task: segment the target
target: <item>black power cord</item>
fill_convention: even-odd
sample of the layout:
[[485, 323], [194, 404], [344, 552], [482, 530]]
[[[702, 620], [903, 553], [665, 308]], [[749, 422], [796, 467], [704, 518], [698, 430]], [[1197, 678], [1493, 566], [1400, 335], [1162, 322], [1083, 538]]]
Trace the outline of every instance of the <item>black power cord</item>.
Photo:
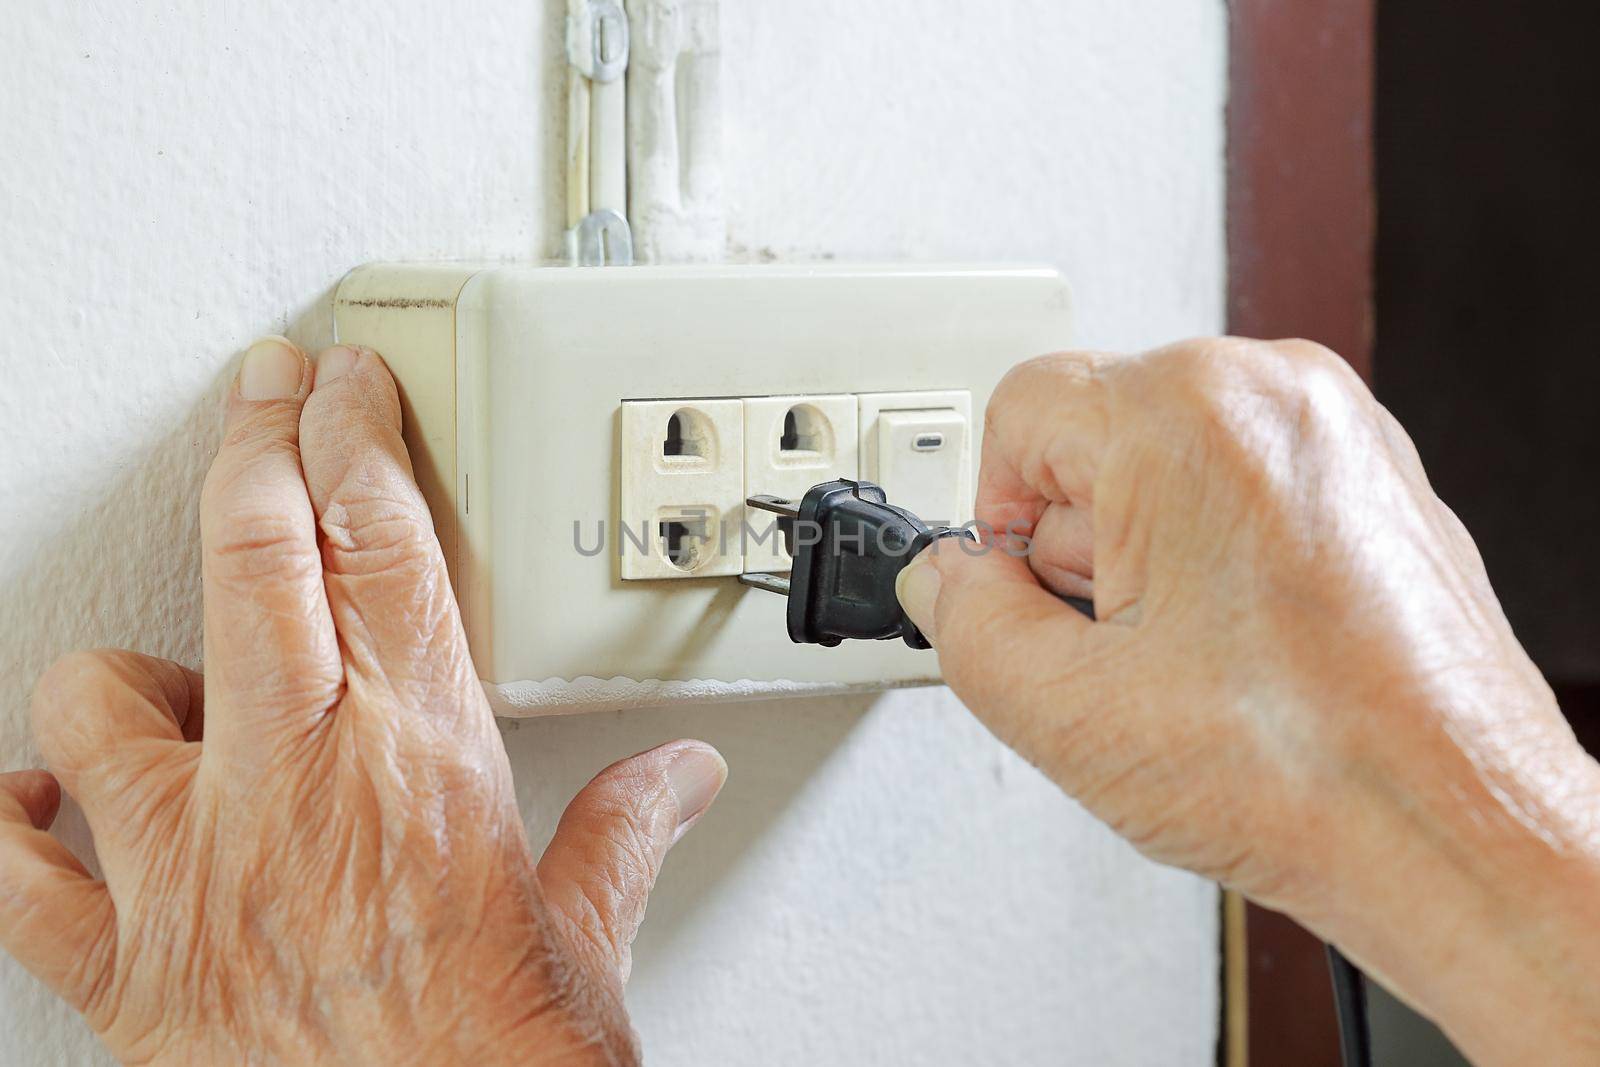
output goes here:
[[1370, 1028], [1368, 1018], [1365, 979], [1362, 971], [1342, 954], [1334, 945], [1328, 944], [1327, 951], [1339, 1030], [1343, 1067], [1371, 1067], [1372, 1059]]
[[[814, 486], [799, 500], [760, 495], [748, 498], [748, 507], [773, 514], [794, 559], [790, 575], [755, 573], [741, 575], [741, 583], [788, 597], [787, 629], [793, 642], [834, 646], [848, 639], [901, 639], [913, 648], [929, 648], [927, 640], [904, 613], [895, 595], [895, 577], [923, 549], [942, 538], [976, 539], [969, 530], [927, 524], [907, 510], [888, 503], [883, 488], [869, 482], [841, 479]], [[1331, 944], [1327, 947], [1344, 1067], [1372, 1067], [1364, 974]], [[1092, 620], [1095, 616], [1092, 602], [1062, 596], [1063, 601]]]

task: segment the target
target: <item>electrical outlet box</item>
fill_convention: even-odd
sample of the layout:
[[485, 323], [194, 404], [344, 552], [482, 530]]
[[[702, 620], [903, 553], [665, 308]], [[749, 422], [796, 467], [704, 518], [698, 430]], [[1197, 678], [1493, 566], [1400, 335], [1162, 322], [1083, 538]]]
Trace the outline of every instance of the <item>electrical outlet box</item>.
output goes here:
[[757, 492], [791, 495], [836, 476], [865, 476], [938, 508], [948, 504], [956, 521], [969, 518], [982, 412], [994, 385], [1012, 364], [1071, 343], [1071, 310], [1065, 283], [1049, 268], [824, 265], [599, 268], [375, 264], [347, 275], [334, 298], [337, 339], [371, 346], [385, 357], [400, 387], [406, 443], [440, 537], [475, 661], [499, 712], [512, 714], [938, 682], [937, 658], [897, 642], [851, 642], [834, 649], [790, 643], [781, 597], [737, 584], [740, 570], [786, 571], [788, 557], [770, 534], [758, 542], [745, 536], [744, 496]]

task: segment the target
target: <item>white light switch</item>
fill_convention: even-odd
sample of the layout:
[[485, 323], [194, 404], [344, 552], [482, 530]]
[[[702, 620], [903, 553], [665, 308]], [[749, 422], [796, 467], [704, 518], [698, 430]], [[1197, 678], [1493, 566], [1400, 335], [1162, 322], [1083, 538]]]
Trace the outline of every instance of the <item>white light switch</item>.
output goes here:
[[882, 412], [878, 417], [877, 482], [884, 488], [890, 502], [910, 511], [931, 525], [957, 524], [970, 507], [963, 495], [968, 481], [966, 467], [969, 457], [967, 416], [949, 408]]
[[859, 397], [861, 478], [882, 485], [890, 502], [906, 508], [929, 523], [960, 525], [972, 519], [972, 475], [973, 457], [972, 402], [969, 390], [948, 390], [865, 394]]

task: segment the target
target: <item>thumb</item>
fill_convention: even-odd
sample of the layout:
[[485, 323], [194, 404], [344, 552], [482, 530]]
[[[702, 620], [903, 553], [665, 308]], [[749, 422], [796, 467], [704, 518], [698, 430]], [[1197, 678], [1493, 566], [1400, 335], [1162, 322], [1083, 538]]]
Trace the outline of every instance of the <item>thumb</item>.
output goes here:
[[631, 969], [631, 944], [643, 918], [648, 897], [669, 849], [708, 808], [726, 780], [727, 766], [718, 752], [702, 742], [681, 739], [618, 762], [598, 774], [569, 804], [538, 866], [538, 876], [547, 900], [581, 948], [592, 950], [625, 981]]
[[1116, 672], [1105, 669], [1127, 639], [1124, 626], [1094, 622], [1041, 586], [1025, 559], [996, 545], [946, 539], [933, 544], [899, 574], [896, 589], [902, 606], [937, 651], [945, 682], [1000, 738], [1036, 762], [1050, 761], [1064, 739], [1049, 736], [1072, 728], [1082, 717], [1109, 705], [1115, 694], [1109, 691]]
[[69, 850], [46, 832], [60, 804], [60, 790], [55, 778], [42, 771], [29, 770], [0, 774], [0, 944], [27, 968], [81, 1011], [93, 1013], [92, 997], [109, 975], [115, 942], [115, 913], [104, 883], [93, 880]]

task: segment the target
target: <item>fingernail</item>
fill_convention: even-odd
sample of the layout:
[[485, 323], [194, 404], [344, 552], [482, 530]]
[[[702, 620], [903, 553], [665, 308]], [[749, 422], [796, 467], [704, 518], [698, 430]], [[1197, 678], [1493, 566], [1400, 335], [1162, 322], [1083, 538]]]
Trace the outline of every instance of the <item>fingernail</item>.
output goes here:
[[360, 358], [361, 350], [350, 346], [340, 345], [324, 350], [317, 359], [315, 387], [324, 385], [350, 372]]
[[936, 605], [940, 591], [941, 579], [940, 573], [929, 553], [925, 552], [897, 574], [896, 583], [896, 596], [907, 615], [929, 641], [936, 644], [936, 636], [934, 626]]
[[249, 401], [281, 399], [295, 396], [299, 391], [305, 368], [305, 360], [299, 349], [286, 339], [279, 337], [267, 337], [255, 342], [246, 353], [238, 376], [238, 390], [242, 399]]
[[680, 830], [688, 823], [707, 809], [722, 787], [727, 775], [726, 764], [715, 750], [697, 746], [683, 748], [667, 765], [666, 772], [669, 784], [678, 805], [678, 826]]

